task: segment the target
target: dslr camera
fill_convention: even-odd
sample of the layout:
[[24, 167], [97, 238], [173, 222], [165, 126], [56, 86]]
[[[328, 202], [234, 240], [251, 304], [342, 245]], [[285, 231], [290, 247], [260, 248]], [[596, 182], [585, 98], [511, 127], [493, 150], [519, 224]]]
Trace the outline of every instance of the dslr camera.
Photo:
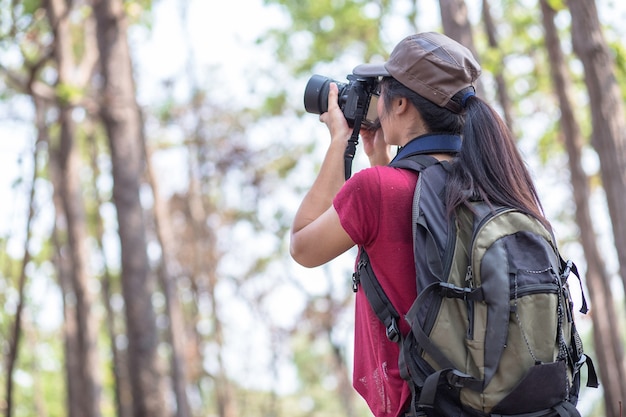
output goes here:
[[[338, 104], [344, 115], [350, 127], [354, 128], [357, 121], [366, 127], [373, 128], [378, 124], [377, 103], [379, 95], [379, 82], [378, 77], [363, 77], [352, 74], [347, 76], [348, 83], [342, 83], [331, 79], [321, 75], [316, 74], [311, 77], [306, 86], [304, 94], [304, 105], [307, 112], [315, 114], [320, 114], [325, 113], [328, 109], [328, 101], [329, 85], [333, 82], [337, 84], [338, 88]], [[357, 131], [361, 126], [356, 126]]]

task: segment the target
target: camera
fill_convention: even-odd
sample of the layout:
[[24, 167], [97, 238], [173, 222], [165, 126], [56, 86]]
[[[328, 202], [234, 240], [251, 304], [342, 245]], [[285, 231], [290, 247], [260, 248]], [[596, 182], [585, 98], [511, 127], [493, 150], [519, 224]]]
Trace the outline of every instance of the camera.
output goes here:
[[328, 101], [329, 85], [333, 82], [337, 84], [338, 88], [338, 104], [344, 115], [350, 127], [354, 127], [355, 122], [358, 120], [367, 127], [371, 127], [375, 126], [378, 120], [376, 105], [378, 98], [378, 77], [361, 77], [351, 74], [347, 76], [348, 83], [343, 83], [336, 81], [324, 76], [315, 74], [309, 80], [306, 86], [304, 94], [304, 105], [307, 112], [315, 114], [320, 114], [325, 113], [328, 109]]

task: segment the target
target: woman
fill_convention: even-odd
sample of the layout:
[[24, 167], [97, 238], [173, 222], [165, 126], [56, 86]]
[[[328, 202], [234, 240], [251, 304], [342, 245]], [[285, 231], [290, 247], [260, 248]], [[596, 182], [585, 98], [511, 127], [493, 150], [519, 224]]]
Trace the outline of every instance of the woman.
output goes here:
[[[362, 141], [372, 167], [359, 172], [344, 182], [343, 155], [351, 131], [337, 103], [337, 86], [331, 85], [328, 98], [328, 111], [319, 117], [329, 128], [331, 140], [318, 176], [303, 201], [294, 219], [291, 244], [291, 256], [303, 266], [314, 267], [326, 263], [356, 245], [366, 250], [378, 280], [401, 317], [406, 314], [416, 296], [411, 219], [412, 200], [417, 177], [415, 172], [386, 166], [391, 160], [391, 145], [403, 149], [443, 137], [458, 137], [463, 146], [434, 146], [430, 155], [440, 160], [451, 160], [453, 168], [446, 187], [446, 206], [449, 214], [472, 198], [481, 198], [493, 204], [514, 207], [539, 219], [549, 227], [543, 215], [534, 185], [509, 131], [495, 111], [475, 95], [473, 84], [480, 74], [480, 67], [468, 49], [439, 33], [424, 33], [406, 37], [394, 49], [386, 63], [360, 65], [353, 70], [356, 75], [380, 78], [380, 98], [377, 105], [380, 127], [376, 132], [361, 130]], [[384, 325], [376, 317], [363, 293], [359, 291], [356, 297], [354, 387], [365, 400], [376, 417], [404, 416], [412, 396], [409, 387], [399, 375], [397, 345], [387, 339]], [[409, 326], [401, 322], [400, 330], [406, 334]]]

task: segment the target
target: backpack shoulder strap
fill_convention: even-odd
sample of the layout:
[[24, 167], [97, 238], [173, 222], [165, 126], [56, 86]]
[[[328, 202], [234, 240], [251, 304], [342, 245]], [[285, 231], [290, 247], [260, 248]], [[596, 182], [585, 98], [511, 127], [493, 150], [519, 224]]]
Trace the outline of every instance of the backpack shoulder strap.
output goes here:
[[416, 154], [397, 160], [395, 159], [388, 165], [393, 167], [400, 168], [408, 169], [413, 171], [420, 172], [433, 165], [439, 161], [437, 159], [431, 156], [424, 154]]
[[390, 301], [379, 282], [374, 273], [368, 256], [364, 248], [360, 246], [359, 251], [359, 259], [355, 273], [353, 275], [353, 291], [357, 292], [360, 283], [372, 309], [380, 320], [385, 326], [387, 338], [391, 341], [397, 343], [401, 342], [401, 334], [399, 327], [400, 315]]
[[[359, 259], [355, 273], [353, 275], [353, 291], [357, 292], [360, 283], [373, 310], [379, 319], [385, 326], [388, 339], [399, 344], [401, 340], [401, 334], [399, 330], [398, 323], [401, 318], [399, 314], [392, 304], [375, 275], [368, 256], [364, 248], [360, 246], [359, 251]], [[438, 160], [430, 156], [422, 154], [417, 154], [392, 162], [389, 166], [420, 172], [424, 171], [425, 169], [438, 163]], [[417, 213], [421, 189], [421, 181], [422, 175], [420, 175], [416, 184], [413, 202], [413, 211], [412, 218], [413, 228], [415, 228], [415, 220]], [[414, 229], [412, 234], [415, 235]]]

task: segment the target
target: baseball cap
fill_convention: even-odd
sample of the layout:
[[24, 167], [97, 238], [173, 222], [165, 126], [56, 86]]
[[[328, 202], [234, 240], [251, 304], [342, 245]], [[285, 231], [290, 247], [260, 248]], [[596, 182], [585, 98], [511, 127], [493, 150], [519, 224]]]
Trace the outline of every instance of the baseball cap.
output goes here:
[[449, 100], [460, 91], [473, 86], [474, 81], [478, 78], [481, 72], [481, 67], [474, 57], [470, 50], [445, 35], [434, 32], [426, 32], [407, 36], [393, 50], [387, 62], [379, 64], [363, 64], [354, 68], [353, 74], [366, 77], [391, 76], [408, 88], [441, 107], [445, 107], [456, 112], [461, 111], [458, 103]]

